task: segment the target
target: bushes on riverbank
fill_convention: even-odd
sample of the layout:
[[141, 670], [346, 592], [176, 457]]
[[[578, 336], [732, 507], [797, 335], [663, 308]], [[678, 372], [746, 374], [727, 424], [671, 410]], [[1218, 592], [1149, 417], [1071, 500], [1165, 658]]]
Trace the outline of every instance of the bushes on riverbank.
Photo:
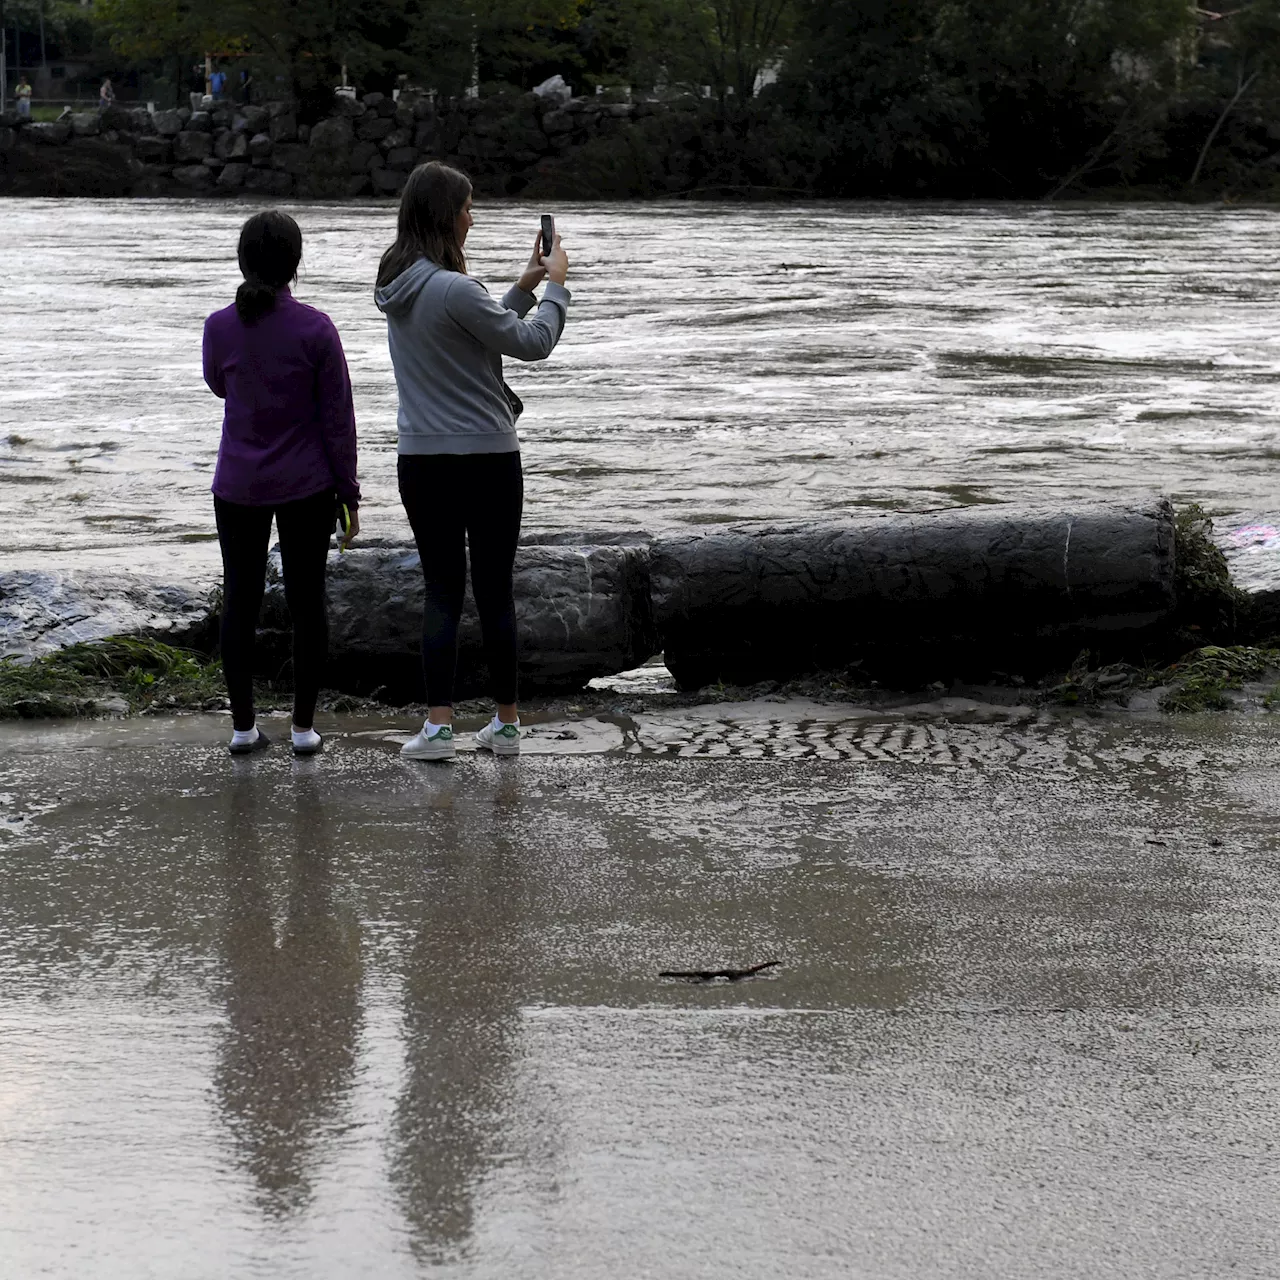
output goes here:
[[[251, 9], [237, 0], [213, 0], [195, 10], [163, 0], [98, 0], [87, 19], [95, 42], [83, 52], [120, 76], [122, 92], [185, 108], [188, 88], [205, 86], [197, 49], [228, 49], [227, 86], [262, 110], [270, 96], [291, 105], [245, 137], [262, 139], [255, 151], [206, 151], [190, 124], [127, 150], [135, 191], [236, 190], [268, 195], [396, 195], [404, 165], [425, 157], [448, 159], [481, 178], [484, 193], [566, 198], [807, 196], [839, 197], [1280, 199], [1280, 0], [1254, 0], [1219, 10], [1172, 0], [690, 0], [561, 0], [460, 10], [431, 0], [363, 0], [353, 5]], [[395, 110], [393, 88], [425, 101], [448, 128], [427, 137], [421, 116], [395, 125], [395, 145], [357, 148], [347, 167], [339, 156], [318, 181], [315, 156], [287, 149], [307, 142], [277, 123], [282, 113], [304, 131], [333, 115], [333, 87], [348, 75]], [[33, 192], [111, 187], [102, 167], [74, 176], [80, 142], [49, 156], [16, 145], [14, 122], [0, 123], [0, 191]], [[527, 92], [555, 71], [578, 93], [566, 118], [555, 100], [538, 105]], [[62, 136], [49, 125], [26, 140], [46, 144]], [[124, 148], [126, 130], [102, 126]]]

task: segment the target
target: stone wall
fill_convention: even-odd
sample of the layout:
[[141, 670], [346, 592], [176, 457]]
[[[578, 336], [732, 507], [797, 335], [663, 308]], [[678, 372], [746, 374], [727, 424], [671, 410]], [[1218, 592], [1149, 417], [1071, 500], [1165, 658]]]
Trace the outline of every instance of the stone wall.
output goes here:
[[[600, 97], [559, 100], [518, 93], [438, 103], [428, 96], [402, 94], [399, 101], [371, 92], [361, 100], [337, 96], [330, 116], [311, 125], [300, 121], [295, 106], [287, 101], [248, 106], [217, 104], [211, 110], [123, 108], [70, 114], [56, 123], [31, 123], [11, 111], [0, 114], [0, 195], [256, 195], [268, 198], [397, 197], [413, 167], [429, 159], [447, 160], [469, 173], [482, 195], [562, 196], [627, 193], [594, 190], [589, 172], [591, 151], [628, 152], [625, 135], [646, 118], [667, 110], [656, 103], [613, 102]], [[673, 157], [669, 176], [655, 175], [659, 185], [674, 190], [686, 183], [689, 167], [684, 158]]]

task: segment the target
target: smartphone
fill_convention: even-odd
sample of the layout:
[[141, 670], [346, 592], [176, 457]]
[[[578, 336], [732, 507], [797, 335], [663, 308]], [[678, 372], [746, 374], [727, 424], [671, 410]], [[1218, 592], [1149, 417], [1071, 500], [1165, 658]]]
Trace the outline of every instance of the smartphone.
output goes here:
[[555, 228], [554, 219], [551, 215], [543, 214], [541, 218], [541, 243], [542, 253], [544, 257], [550, 253], [554, 244]]

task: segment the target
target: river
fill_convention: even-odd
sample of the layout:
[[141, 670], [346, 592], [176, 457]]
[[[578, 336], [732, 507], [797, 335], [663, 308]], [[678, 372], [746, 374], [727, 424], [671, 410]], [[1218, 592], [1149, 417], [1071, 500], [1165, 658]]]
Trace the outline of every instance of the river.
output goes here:
[[[1156, 490], [1227, 513], [1275, 510], [1280, 397], [1280, 218], [1272, 209], [836, 204], [737, 207], [673, 203], [569, 206], [555, 209], [572, 261], [573, 308], [563, 343], [545, 365], [507, 368], [528, 409], [521, 423], [527, 482], [526, 529], [657, 529], [895, 509], [923, 511], [970, 503], [1120, 498]], [[133, 567], [194, 580], [213, 579], [218, 566], [209, 493], [222, 408], [200, 379], [200, 324], [235, 292], [235, 233], [250, 207], [235, 202], [52, 201], [5, 202], [0, 255], [0, 476], [6, 508], [6, 560], [12, 565]], [[305, 233], [305, 258], [297, 295], [333, 315], [346, 344], [355, 390], [369, 535], [407, 535], [395, 488], [395, 395], [382, 322], [370, 295], [377, 259], [394, 234], [390, 204], [290, 204]], [[473, 271], [499, 294], [520, 269], [542, 210], [511, 203], [480, 204], [469, 247]]]

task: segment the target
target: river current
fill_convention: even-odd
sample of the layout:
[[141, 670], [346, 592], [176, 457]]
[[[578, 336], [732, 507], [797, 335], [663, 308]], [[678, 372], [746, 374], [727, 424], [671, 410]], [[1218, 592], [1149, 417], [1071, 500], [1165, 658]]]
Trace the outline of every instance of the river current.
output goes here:
[[[838, 204], [734, 207], [671, 203], [556, 208], [571, 262], [572, 312], [563, 342], [545, 365], [508, 364], [507, 377], [522, 397], [527, 530], [661, 530], [894, 509], [920, 511], [973, 503], [1127, 498], [1157, 490], [1225, 514], [1280, 509], [1280, 214], [1265, 209]], [[249, 207], [235, 202], [11, 201], [0, 206], [0, 468], [8, 564], [149, 569], [175, 579], [211, 580], [218, 570], [209, 489], [222, 408], [201, 382], [200, 339], [204, 315], [230, 301], [238, 280], [234, 240]], [[289, 204], [305, 233], [305, 257], [297, 296], [331, 314], [344, 340], [355, 388], [368, 535], [408, 536], [395, 488], [395, 388], [371, 279], [395, 226], [392, 205]], [[499, 295], [520, 270], [537, 230], [537, 207], [480, 203], [469, 247], [472, 270]]]

